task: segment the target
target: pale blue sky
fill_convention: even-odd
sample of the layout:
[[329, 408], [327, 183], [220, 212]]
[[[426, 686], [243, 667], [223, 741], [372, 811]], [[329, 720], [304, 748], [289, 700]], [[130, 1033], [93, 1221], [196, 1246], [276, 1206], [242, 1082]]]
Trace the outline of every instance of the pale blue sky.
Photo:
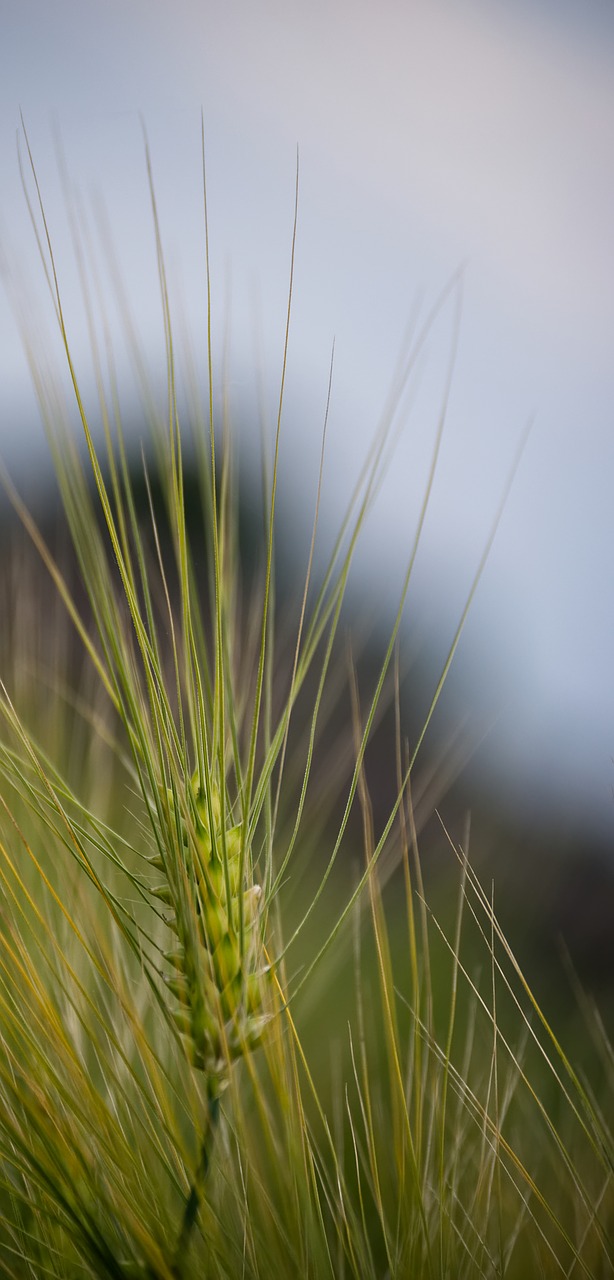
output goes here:
[[[296, 144], [301, 155], [301, 203], [284, 452], [284, 483], [299, 522], [310, 518], [331, 340], [338, 343], [324, 518], [329, 528], [382, 408], [403, 334], [418, 295], [425, 310], [461, 262], [465, 267], [461, 337], [440, 468], [417, 574], [425, 634], [438, 623], [450, 633], [485, 539], [526, 420], [535, 412], [535, 424], [458, 657], [477, 683], [476, 702], [498, 715], [489, 755], [513, 794], [556, 783], [560, 807], [580, 803], [599, 823], [612, 824], [614, 771], [614, 591], [610, 559], [614, 540], [614, 22], [611, 5], [590, 0], [523, 4], [494, 0], [423, 0], [272, 2], [56, 0], [3, 1], [0, 58], [0, 237], [14, 272], [26, 274], [35, 298], [32, 323], [46, 322], [38, 267], [21, 194], [15, 152], [19, 107], [24, 111], [48, 208], [78, 354], [87, 368], [87, 339], [74, 297], [75, 277], [52, 144], [52, 122], [58, 123], [72, 176], [86, 206], [103, 191], [133, 309], [154, 369], [161, 356], [161, 327], [139, 112], [147, 122], [172, 285], [198, 348], [203, 340], [200, 108], [205, 115], [214, 276], [220, 347], [231, 296], [231, 389], [237, 401], [256, 395], [255, 326], [271, 400], [279, 368], [290, 240]], [[433, 334], [421, 389], [372, 524], [357, 592], [383, 610], [400, 578], [428, 462], [453, 319], [448, 308]], [[1, 449], [8, 461], [39, 458], [24, 432], [33, 398], [13, 319], [3, 297], [0, 301]]]

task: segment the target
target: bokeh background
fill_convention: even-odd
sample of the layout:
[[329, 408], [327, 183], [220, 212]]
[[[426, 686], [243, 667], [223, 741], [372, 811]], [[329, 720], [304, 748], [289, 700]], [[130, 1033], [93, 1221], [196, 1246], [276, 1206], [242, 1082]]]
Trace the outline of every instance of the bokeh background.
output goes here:
[[[273, 419], [280, 374], [290, 254], [297, 146], [300, 154], [300, 202], [294, 300], [282, 448], [282, 506], [301, 545], [311, 523], [332, 341], [336, 344], [322, 523], [323, 543], [332, 531], [380, 418], [409, 327], [425, 317], [458, 271], [462, 282], [438, 312], [420, 363], [420, 376], [379, 503], [371, 516], [351, 595], [357, 607], [385, 627], [394, 609], [424, 490], [460, 306], [459, 338], [437, 478], [406, 610], [411, 645], [437, 669], [455, 628], [529, 420], [531, 429], [457, 655], [448, 700], [450, 719], [467, 723], [475, 780], [492, 788], [501, 809], [525, 822], [578, 831], [608, 855], [614, 828], [614, 590], [611, 567], [614, 541], [614, 10], [608, 0], [352, 0], [260, 0], [129, 0], [2, 0], [0, 54], [0, 236], [3, 271], [28, 299], [30, 331], [53, 364], [60, 352], [20, 180], [16, 139], [22, 111], [47, 209], [74, 352], [87, 385], [90, 361], [61, 177], [63, 163], [94, 244], [107, 221], [152, 378], [164, 382], [163, 333], [142, 128], [148, 137], [178, 332], [187, 333], [203, 370], [206, 326], [200, 139], [202, 109], [206, 138], [216, 350], [248, 469], [260, 454], [260, 406]], [[43, 435], [15, 317], [5, 293], [0, 296], [0, 452], [25, 486], [45, 485], [48, 469]], [[119, 340], [116, 352], [127, 398], [131, 393], [130, 359]]]

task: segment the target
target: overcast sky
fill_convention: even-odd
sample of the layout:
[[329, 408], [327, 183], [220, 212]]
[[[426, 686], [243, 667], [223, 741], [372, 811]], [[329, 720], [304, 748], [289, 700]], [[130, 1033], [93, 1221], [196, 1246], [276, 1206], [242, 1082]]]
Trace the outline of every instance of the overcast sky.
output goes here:
[[[259, 365], [272, 403], [279, 372], [290, 249], [296, 147], [300, 152], [300, 215], [284, 448], [284, 483], [299, 524], [310, 519], [332, 338], [337, 342], [324, 528], [330, 528], [381, 413], [406, 328], [418, 304], [424, 317], [446, 282], [464, 265], [460, 340], [438, 476], [417, 574], [425, 635], [437, 624], [451, 635], [529, 416], [535, 421], [459, 653], [460, 667], [473, 675], [475, 700], [498, 717], [489, 756], [513, 795], [556, 784], [560, 807], [580, 805], [601, 824], [612, 825], [614, 769], [614, 586], [611, 565], [614, 531], [614, 21], [612, 5], [591, 0], [456, 0], [310, 1], [112, 0], [2, 0], [0, 60], [0, 234], [4, 259], [34, 297], [31, 324], [43, 330], [47, 309], [19, 179], [14, 136], [23, 110], [46, 202], [77, 355], [87, 372], [87, 339], [75, 299], [76, 281], [53, 141], [55, 127], [86, 214], [105, 203], [132, 308], [154, 371], [162, 355], [162, 336], [141, 121], [147, 126], [173, 294], [198, 351], [204, 339], [200, 110], [205, 120], [218, 352], [227, 326], [231, 335], [230, 384], [237, 406], [256, 402]], [[359, 590], [371, 606], [385, 610], [400, 579], [428, 466], [454, 325], [453, 299], [433, 327], [420, 383], [382, 498], [369, 526]], [[0, 301], [0, 449], [9, 462], [38, 466], [32, 394], [14, 319], [3, 297]]]

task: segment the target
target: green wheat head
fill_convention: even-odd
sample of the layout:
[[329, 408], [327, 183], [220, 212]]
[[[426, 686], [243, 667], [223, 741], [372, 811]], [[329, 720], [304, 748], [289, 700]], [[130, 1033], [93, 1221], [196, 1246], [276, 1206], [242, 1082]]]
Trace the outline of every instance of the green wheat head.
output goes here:
[[[201, 787], [195, 775], [188, 792], [192, 824], [178, 820], [185, 851], [185, 864], [178, 884], [162, 853], [152, 859], [152, 866], [165, 875], [164, 881], [150, 889], [153, 898], [171, 908], [165, 922], [177, 937], [177, 948], [165, 954], [170, 972], [165, 983], [179, 1004], [173, 1018], [194, 1065], [205, 1072], [212, 1088], [224, 1085], [229, 1063], [257, 1046], [271, 1017], [266, 996], [270, 986], [270, 966], [267, 961], [261, 914], [262, 886], [251, 882], [248, 888], [242, 872], [242, 825], [222, 827], [219, 787]], [[174, 796], [168, 791], [169, 821], [174, 817]]]

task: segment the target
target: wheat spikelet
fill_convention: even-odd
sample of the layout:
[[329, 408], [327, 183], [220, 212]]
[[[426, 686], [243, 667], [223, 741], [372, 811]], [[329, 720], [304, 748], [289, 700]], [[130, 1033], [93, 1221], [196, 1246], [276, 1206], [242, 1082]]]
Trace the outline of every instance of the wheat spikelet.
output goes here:
[[[180, 822], [185, 853], [184, 874], [175, 884], [169, 874], [165, 882], [149, 889], [152, 896], [172, 909], [165, 919], [177, 938], [177, 944], [164, 955], [168, 967], [164, 985], [174, 998], [173, 1020], [194, 1066], [206, 1073], [212, 1089], [219, 1091], [224, 1086], [230, 1064], [258, 1044], [271, 1017], [267, 997], [270, 981], [270, 967], [266, 956], [261, 908], [262, 891], [251, 875], [249, 856], [244, 858], [246, 873], [241, 870], [242, 825], [223, 826], [219, 787], [211, 780], [207, 795], [195, 776], [189, 785], [193, 823]], [[172, 792], [166, 794], [171, 815], [175, 808]], [[162, 857], [153, 861], [160, 870], [166, 870]]]

